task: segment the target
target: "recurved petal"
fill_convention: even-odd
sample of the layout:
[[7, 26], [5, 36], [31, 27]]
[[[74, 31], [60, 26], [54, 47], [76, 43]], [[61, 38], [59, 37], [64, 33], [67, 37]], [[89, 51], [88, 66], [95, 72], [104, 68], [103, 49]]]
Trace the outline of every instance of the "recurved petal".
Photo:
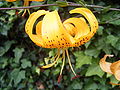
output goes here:
[[120, 69], [118, 70], [116, 70], [114, 74], [116, 79], [120, 81]]
[[110, 67], [111, 70], [115, 76], [116, 79], [120, 81], [120, 60], [118, 61], [117, 61], [113, 63], [112, 64]]
[[108, 73], [113, 74], [113, 73], [110, 68], [112, 64], [113, 63], [106, 62], [106, 58], [109, 57], [113, 57], [113, 55], [105, 55], [100, 61], [99, 63], [101, 68], [103, 71]]
[[36, 34], [40, 37], [41, 37], [41, 33], [42, 21], [39, 21], [36, 26]]
[[[83, 25], [87, 25], [86, 26], [82, 32], [83, 32], [85, 33], [80, 33], [77, 35], [76, 36], [76, 42], [74, 43], [78, 43], [76, 45], [78, 46], [83, 44], [89, 41], [93, 36], [96, 32], [96, 31], [98, 28], [98, 22], [95, 16], [94, 15], [89, 9], [85, 8], [77, 8], [70, 11], [71, 15], [73, 13], [78, 13], [83, 15], [84, 17], [85, 18], [86, 18], [90, 26], [89, 25], [90, 29], [89, 31], [88, 26], [86, 23], [86, 22], [82, 22], [85, 24]], [[85, 19], [83, 20], [84, 21], [85, 21]]]
[[[66, 20], [62, 23], [65, 25], [65, 24], [69, 24], [73, 25], [76, 29], [73, 29], [74, 34], [75, 38], [80, 37], [81, 37], [88, 34], [90, 31], [88, 25], [86, 23], [84, 18], [70, 18]], [[67, 31], [67, 28], [66, 29]]]
[[66, 28], [67, 32], [72, 36], [75, 36], [75, 33], [77, 29], [76, 28], [73, 24], [69, 23], [63, 23], [65, 28]]
[[[49, 12], [44, 10], [39, 10], [39, 11], [32, 13], [28, 19], [25, 26], [25, 30], [27, 34], [28, 34], [32, 41], [38, 45], [43, 47], [44, 46], [43, 41], [39, 34], [38, 33], [38, 26], [37, 29], [37, 34], [33, 34], [33, 26], [35, 22], [40, 16], [45, 14]], [[40, 34], [41, 30], [41, 28], [39, 31]], [[40, 26], [39, 22], [38, 25]]]
[[95, 16], [94, 15], [89, 9], [85, 8], [77, 8], [70, 11], [71, 15], [73, 13], [79, 13], [83, 15], [88, 21], [90, 25], [92, 34], [94, 32], [95, 33], [98, 28], [98, 22]]
[[44, 42], [48, 48], [62, 48], [70, 46], [72, 41], [74, 41], [73, 37], [67, 32], [62, 23], [59, 16], [57, 11], [52, 11], [54, 12], [50, 12], [45, 15], [42, 22], [42, 37], [45, 42]]

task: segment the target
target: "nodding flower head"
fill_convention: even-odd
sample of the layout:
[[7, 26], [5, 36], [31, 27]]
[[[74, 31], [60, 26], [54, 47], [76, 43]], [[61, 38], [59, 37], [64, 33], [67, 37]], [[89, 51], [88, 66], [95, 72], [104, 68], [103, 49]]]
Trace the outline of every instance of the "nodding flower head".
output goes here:
[[[76, 75], [73, 69], [71, 64], [70, 59], [67, 48], [72, 47], [77, 47], [81, 45], [82, 45], [90, 40], [96, 32], [96, 31], [98, 28], [98, 22], [96, 18], [92, 12], [89, 9], [85, 8], [77, 8], [75, 9], [74, 9], [69, 12], [70, 14], [77, 13], [82, 15], [84, 17], [76, 18], [77, 17], [70, 18], [62, 22], [57, 11], [56, 10], [51, 12], [43, 10], [38, 10], [38, 11], [31, 14], [28, 19], [26, 23], [25, 30], [26, 32], [29, 36], [32, 41], [37, 45], [44, 48], [58, 48], [58, 53], [56, 54], [55, 61], [52, 63], [45, 66], [40, 67], [43, 68], [48, 68], [53, 66], [58, 60], [60, 56], [60, 51], [62, 50], [63, 55], [62, 58], [63, 62], [61, 71], [60, 76], [62, 75], [62, 71], [64, 66], [65, 60], [65, 55], [66, 53], [69, 63], [70, 67], [74, 74], [76, 77]], [[34, 34], [33, 32], [33, 27], [38, 19], [39, 17], [43, 16], [43, 19], [36, 24], [36, 29]]]

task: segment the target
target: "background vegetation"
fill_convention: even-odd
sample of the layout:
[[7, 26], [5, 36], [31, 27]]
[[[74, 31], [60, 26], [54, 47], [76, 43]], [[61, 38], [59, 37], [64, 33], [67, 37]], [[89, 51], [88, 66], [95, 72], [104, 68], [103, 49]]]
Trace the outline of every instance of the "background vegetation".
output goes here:
[[[99, 60], [106, 54], [114, 54], [114, 56], [116, 57], [107, 59], [108, 61], [112, 62], [116, 61], [120, 59], [120, 11], [110, 11], [109, 8], [112, 7], [116, 8], [120, 8], [120, 4], [119, 0], [68, 0], [66, 1], [77, 3], [89, 4], [100, 5], [106, 7], [105, 9], [95, 8], [88, 8], [93, 11], [97, 18], [99, 22], [99, 28], [97, 32], [93, 38], [89, 42], [84, 45], [83, 45], [78, 48], [70, 48], [69, 51], [72, 63], [77, 74], [81, 76], [82, 77], [72, 80], [70, 79], [74, 76], [73, 75], [71, 71], [67, 62], [66, 63], [63, 73], [63, 78], [60, 84], [57, 83], [57, 79], [59, 75], [61, 65], [61, 61], [59, 59], [59, 62], [53, 67], [49, 69], [45, 70], [40, 70], [38, 66], [40, 66], [44, 65], [44, 63], [49, 61], [49, 58], [54, 56], [55, 54], [56, 49], [47, 49], [36, 46], [29, 38], [24, 29], [26, 21], [27, 20], [29, 15], [27, 13], [25, 17], [20, 16], [22, 15], [21, 14], [17, 15], [15, 13], [19, 10], [0, 10], [0, 90], [32, 90], [41, 89], [50, 90], [48, 89], [55, 90], [62, 90], [66, 89], [71, 90], [77, 89], [86, 90], [116, 90], [120, 89], [119, 86], [115, 86], [108, 83], [110, 82], [117, 83], [119, 82], [112, 76], [105, 73], [100, 69], [99, 64]], [[48, 7], [42, 7], [30, 9], [31, 12], [38, 10], [38, 9], [53, 10], [57, 9], [62, 19], [63, 20], [72, 16], [68, 14], [68, 11], [75, 8], [76, 7], [66, 7], [50, 6]], [[18, 7], [23, 5], [23, 1], [11, 2], [1, 1], [0, 4], [0, 8], [7, 7]], [[58, 0], [46, 0], [43, 2], [31, 2], [30, 6], [31, 5], [50, 4], [54, 3]]]

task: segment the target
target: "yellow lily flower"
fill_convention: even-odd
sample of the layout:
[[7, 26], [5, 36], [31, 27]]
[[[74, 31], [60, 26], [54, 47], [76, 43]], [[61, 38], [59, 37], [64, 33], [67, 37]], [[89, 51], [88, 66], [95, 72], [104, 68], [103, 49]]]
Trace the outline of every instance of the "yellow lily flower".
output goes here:
[[[24, 6], [29, 6], [29, 1], [45, 1], [43, 0], [23, 0], [24, 2]], [[30, 13], [29, 9], [25, 9], [24, 13], [22, 15], [23, 17], [26, 13], [27, 10], [30, 15]], [[11, 2], [18, 1], [16, 0], [7, 0], [5, 1]], [[21, 13], [23, 11], [18, 12]]]
[[[68, 47], [77, 47], [89, 41], [93, 36], [98, 28], [98, 22], [96, 18], [92, 12], [89, 9], [85, 8], [77, 8], [70, 11], [70, 14], [77, 13], [78, 13], [84, 16], [84, 18], [83, 17], [77, 18], [73, 17], [66, 20], [62, 23], [62, 22], [60, 18], [57, 11], [56, 10], [51, 12], [43, 10], [38, 10], [38, 11], [31, 14], [28, 19], [25, 26], [25, 30], [26, 32], [29, 36], [32, 41], [37, 45], [44, 48], [58, 48], [58, 51], [55, 57], [55, 61], [52, 63], [45, 66], [40, 67], [42, 68], [49, 68], [53, 66], [58, 60], [60, 56], [60, 52], [61, 50], [63, 55], [62, 58], [63, 62], [62, 67], [60, 74], [60, 78], [61, 77], [63, 68], [64, 67], [65, 59], [65, 54], [67, 55], [68, 61], [72, 71], [75, 76], [78, 77], [74, 71], [71, 64], [70, 59], [68, 52]], [[36, 25], [36, 34], [33, 34], [33, 27], [36, 21], [39, 17], [43, 16], [44, 14], [43, 20], [38, 22]], [[84, 19], [85, 17], [87, 19]], [[88, 21], [89, 23], [89, 24], [87, 23]]]
[[[120, 81], [120, 60], [117, 61], [113, 63], [107, 62], [106, 63], [106, 58], [109, 57], [113, 57], [113, 55], [106, 55], [100, 60], [100, 64], [99, 62], [101, 69], [105, 72], [106, 72], [110, 74], [113, 74], [114, 75], [116, 79]], [[120, 84], [116, 84], [116, 85], [120, 85]]]

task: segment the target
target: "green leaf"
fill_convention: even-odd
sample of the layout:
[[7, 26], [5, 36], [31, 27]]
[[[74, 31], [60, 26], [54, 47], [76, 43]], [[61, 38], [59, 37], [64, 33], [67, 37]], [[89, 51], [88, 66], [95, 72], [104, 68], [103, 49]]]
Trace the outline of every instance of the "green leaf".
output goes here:
[[[5, 36], [9, 35], [8, 34], [8, 29], [9, 31], [12, 26], [14, 24], [8, 21], [7, 23], [2, 23], [0, 19], [0, 34], [1, 34]], [[2, 17], [5, 18], [7, 17]], [[6, 22], [5, 20], [4, 22]]]
[[90, 56], [85, 55], [83, 52], [79, 51], [80, 52], [75, 52], [74, 54], [76, 57], [76, 68], [80, 68], [82, 65], [87, 64], [91, 64], [91, 61], [92, 57]]
[[79, 3], [83, 6], [81, 7], [85, 7], [86, 9], [85, 2], [83, 0], [79, 0]]
[[[77, 90], [75, 89], [79, 90], [82, 89], [83, 85], [83, 83], [81, 82], [77, 83], [79, 82], [75, 81], [71, 84], [72, 89]], [[69, 90], [71, 90], [70, 88]]]
[[96, 76], [94, 78], [95, 81], [99, 81], [101, 84], [105, 85], [106, 83], [105, 84], [106, 80], [106, 77], [102, 77], [102, 80], [100, 77]]
[[97, 31], [98, 35], [102, 35], [103, 33], [104, 26], [103, 28], [103, 26], [99, 26], [99, 29]]
[[99, 38], [95, 43], [95, 47], [96, 45], [97, 50], [100, 50], [104, 48], [105, 46], [105, 40], [103, 36], [102, 38]]
[[[33, 2], [29, 4], [32, 6], [37, 5], [41, 5], [45, 2]], [[41, 7], [36, 7], [33, 9], [39, 9]]]
[[[52, 10], [58, 10], [59, 8], [59, 6], [49, 6], [49, 9]], [[47, 0], [47, 4], [54, 4], [55, 2], [56, 1], [48, 0]]]
[[108, 12], [111, 6], [108, 6], [106, 7], [101, 11], [104, 13]]
[[98, 50], [95, 48], [89, 48], [91, 49], [86, 49], [85, 52], [86, 55], [92, 56], [96, 58], [97, 58], [100, 52], [100, 50]]
[[[119, 81], [112, 75], [110, 78], [110, 82], [117, 84], [120, 82], [120, 81]], [[112, 87], [115, 87], [115, 85], [112, 85]]]
[[98, 89], [98, 85], [97, 84], [93, 82], [94, 83], [90, 83], [85, 86], [85, 90], [89, 90], [87, 89], [92, 90], [97, 90]]
[[5, 53], [6, 52], [4, 48], [2, 47], [0, 47], [0, 56], [3, 56]]
[[10, 60], [6, 57], [0, 57], [0, 68], [2, 68], [2, 69], [6, 67], [8, 64], [8, 60]]
[[117, 43], [116, 41], [116, 44], [113, 46], [118, 50], [120, 50], [120, 38]]
[[6, 52], [10, 49], [11, 45], [15, 43], [15, 41], [6, 41], [4, 45], [6, 47], [4, 47]]
[[91, 79], [88, 80], [87, 79], [84, 87], [84, 90], [97, 90], [98, 89], [98, 85]]
[[97, 76], [102, 77], [104, 74], [104, 72], [103, 72], [98, 64], [91, 64], [91, 67], [90, 65], [86, 73], [86, 76], [99, 75]]
[[61, 67], [60, 69], [60, 67], [56, 67], [53, 71], [54, 76], [55, 75], [58, 75], [60, 72]]
[[12, 16], [13, 15], [15, 15], [15, 10], [9, 10], [5, 12]]
[[9, 49], [10, 49], [11, 45], [15, 43], [14, 41], [7, 41], [4, 43], [4, 47], [0, 47], [0, 56], [4, 55]]
[[21, 60], [22, 64], [21, 63], [22, 68], [32, 67], [31, 66], [31, 62], [26, 59], [23, 59]]
[[25, 71], [23, 70], [20, 71], [20, 69], [15, 69], [11, 72], [10, 76], [11, 75], [12, 80], [14, 80], [15, 87], [22, 79], [25, 79]]
[[68, 4], [66, 1], [56, 1], [56, 4], [61, 7], [65, 7], [69, 5]]
[[22, 70], [18, 73], [18, 76], [15, 81], [16, 85], [17, 84], [23, 79], [25, 79], [25, 72], [26, 71]]
[[23, 54], [24, 50], [23, 48], [16, 48], [12, 51], [14, 52], [14, 57], [15, 55], [14, 61], [17, 63], [19, 63], [20, 58], [22, 57], [22, 52]]
[[91, 41], [88, 42], [84, 44], [87, 49], [91, 43]]
[[114, 21], [109, 21], [110, 24], [116, 25], [120, 25], [120, 18], [116, 19], [112, 20]]
[[103, 21], [103, 22], [115, 25], [120, 25], [120, 12], [115, 11], [111, 11], [111, 12], [106, 13], [103, 15], [102, 16], [101, 21]]
[[115, 45], [117, 42], [119, 38], [112, 35], [108, 35], [110, 36], [107, 36], [107, 38], [106, 42], [112, 45], [112, 46], [116, 46]]
[[55, 56], [55, 55], [57, 51], [55, 50], [51, 50], [49, 53], [49, 57], [51, 57]]

